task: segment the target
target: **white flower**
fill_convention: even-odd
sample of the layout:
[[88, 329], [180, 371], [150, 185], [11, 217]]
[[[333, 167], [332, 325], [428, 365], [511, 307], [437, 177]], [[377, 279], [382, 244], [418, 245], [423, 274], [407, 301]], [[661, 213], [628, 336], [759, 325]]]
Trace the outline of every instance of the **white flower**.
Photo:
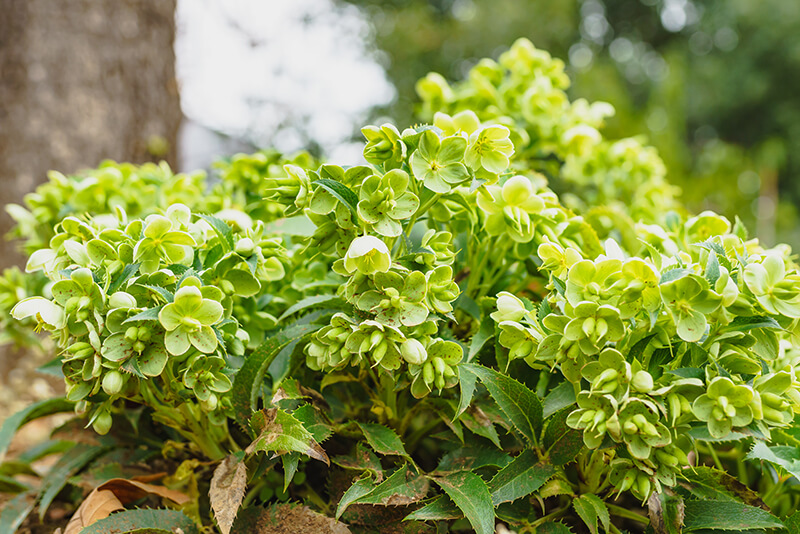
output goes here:
[[498, 323], [505, 321], [519, 321], [526, 315], [527, 311], [522, 301], [512, 294], [507, 292], [500, 292], [497, 298], [497, 305], [498, 311], [494, 312], [489, 316]]
[[376, 237], [367, 235], [357, 238], [352, 242], [344, 258], [344, 265], [347, 272], [352, 274], [357, 270], [363, 274], [368, 275], [377, 272], [387, 272], [391, 266], [391, 257], [387, 246], [382, 240]]

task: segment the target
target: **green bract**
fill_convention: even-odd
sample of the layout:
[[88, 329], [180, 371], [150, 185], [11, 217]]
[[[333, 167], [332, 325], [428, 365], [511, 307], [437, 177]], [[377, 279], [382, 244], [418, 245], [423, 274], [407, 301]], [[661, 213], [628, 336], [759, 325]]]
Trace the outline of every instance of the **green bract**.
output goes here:
[[419, 206], [419, 201], [413, 193], [408, 192], [409, 176], [403, 171], [395, 169], [389, 172], [382, 177], [372, 176], [364, 181], [361, 187], [360, 195], [361, 199], [358, 204], [358, 213], [362, 220], [370, 224], [379, 235], [393, 237], [399, 236], [402, 232], [400, 221], [410, 218], [416, 211]]
[[451, 188], [467, 180], [470, 176], [463, 162], [468, 140], [460, 136], [453, 136], [442, 139], [432, 130], [425, 130], [420, 137], [418, 149], [411, 155], [410, 165], [415, 177], [423, 182], [425, 187], [437, 193], [449, 193]]

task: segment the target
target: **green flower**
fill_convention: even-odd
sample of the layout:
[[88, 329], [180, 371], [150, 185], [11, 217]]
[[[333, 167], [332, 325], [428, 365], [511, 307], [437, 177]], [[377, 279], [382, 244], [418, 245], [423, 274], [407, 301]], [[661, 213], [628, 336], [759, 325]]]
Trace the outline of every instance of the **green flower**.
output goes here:
[[410, 218], [416, 211], [419, 206], [419, 200], [414, 194], [408, 191], [409, 178], [407, 173], [396, 168], [381, 177], [376, 175], [371, 176], [363, 182], [360, 192], [360, 200], [358, 204], [358, 214], [363, 220], [371, 225], [378, 234], [389, 237], [399, 236], [402, 232], [402, 226], [400, 221]]
[[474, 132], [470, 135], [468, 148], [466, 152], [465, 159], [468, 166], [476, 171], [482, 168], [491, 173], [496, 174], [504, 172], [509, 167], [509, 158], [514, 154], [514, 146], [509, 138], [510, 130], [504, 126], [492, 125], [483, 128]]
[[480, 120], [473, 110], [464, 110], [452, 116], [441, 112], [434, 113], [433, 125], [439, 128], [447, 136], [451, 136], [460, 132], [465, 132], [468, 136], [480, 128]]
[[422, 398], [429, 394], [434, 387], [439, 390], [455, 386], [458, 382], [457, 367], [463, 356], [463, 351], [457, 343], [436, 338], [427, 348], [427, 360], [421, 364], [409, 364], [409, 372], [412, 377], [411, 393], [416, 398]]
[[579, 342], [582, 351], [589, 356], [598, 353], [607, 342], [620, 340], [625, 333], [625, 329], [619, 314], [619, 310], [612, 306], [606, 305], [601, 306], [593, 302], [582, 302], [574, 308], [573, 317], [565, 328], [564, 333], [566, 339]]
[[66, 324], [66, 317], [63, 308], [57, 304], [43, 297], [29, 297], [20, 301], [12, 308], [11, 313], [14, 319], [20, 320], [30, 317], [35, 317], [37, 324], [37, 330], [44, 328], [48, 330], [61, 330]]
[[497, 327], [500, 331], [498, 341], [501, 346], [509, 350], [509, 359], [530, 358], [534, 355], [542, 338], [540, 333], [524, 326], [516, 321], [506, 320], [498, 323]]
[[357, 365], [360, 361], [360, 356], [358, 352], [351, 352], [346, 346], [350, 336], [356, 331], [357, 327], [353, 320], [341, 313], [337, 313], [331, 319], [331, 324], [324, 327], [315, 333], [308, 345], [304, 349], [306, 356], [306, 365], [313, 370], [331, 370], [340, 369], [351, 363]]
[[506, 234], [515, 241], [521, 243], [527, 243], [533, 239], [535, 232], [534, 222], [532, 216], [540, 213], [545, 207], [544, 201], [535, 193], [532, 181], [527, 177], [518, 175], [511, 178], [504, 183], [502, 187], [494, 185], [483, 186], [478, 192], [477, 203], [486, 216], [484, 225], [488, 234], [492, 236]]
[[437, 193], [449, 193], [452, 187], [466, 181], [469, 177], [469, 172], [462, 162], [467, 146], [467, 140], [460, 136], [448, 137], [442, 140], [433, 130], [425, 130], [421, 135], [418, 149], [411, 155], [410, 164], [415, 177], [423, 182], [425, 187]]
[[104, 339], [101, 351], [103, 358], [111, 362], [115, 362], [127, 371], [147, 377], [159, 376], [165, 368], [169, 356], [163, 342], [163, 332], [160, 328], [156, 331], [148, 326], [128, 326], [124, 332], [117, 332]]
[[572, 412], [567, 417], [566, 424], [571, 428], [583, 431], [583, 439], [586, 446], [592, 450], [599, 447], [609, 429], [609, 425], [614, 428], [619, 426], [617, 415], [618, 402], [612, 395], [594, 395], [582, 390], [577, 397], [579, 409]]
[[286, 164], [283, 167], [286, 177], [267, 177], [264, 189], [266, 198], [282, 204], [286, 206], [285, 213], [287, 217], [298, 214], [309, 204], [310, 200], [311, 182], [305, 170], [297, 165]]
[[542, 261], [542, 269], [550, 271], [556, 277], [563, 278], [567, 273], [570, 267], [583, 259], [579, 251], [570, 247], [565, 248], [558, 243], [554, 242], [546, 242], [539, 245], [537, 249], [537, 254]]
[[159, 321], [166, 330], [165, 344], [168, 351], [175, 356], [183, 354], [192, 346], [204, 353], [212, 353], [217, 347], [217, 338], [211, 326], [221, 319], [223, 312], [223, 306], [218, 302], [210, 299], [204, 298], [199, 287], [186, 284], [175, 293], [174, 301], [164, 306], [159, 313]]
[[416, 254], [414, 261], [426, 268], [430, 269], [442, 265], [451, 265], [455, 259], [455, 254], [452, 247], [453, 236], [450, 232], [442, 231], [437, 231], [434, 229], [429, 229], [424, 233], [419, 249], [412, 252]]
[[622, 439], [626, 444], [629, 452], [634, 458], [643, 459], [649, 458], [653, 448], [667, 446], [672, 440], [668, 429], [658, 419], [658, 415], [643, 401], [639, 399], [630, 399], [623, 409], [618, 413], [622, 431]]
[[676, 325], [678, 336], [685, 341], [692, 342], [699, 341], [706, 332], [707, 326], [706, 314], [714, 312], [720, 305], [721, 297], [708, 290], [708, 283], [705, 279], [695, 275], [689, 275], [661, 285], [662, 298]]
[[655, 312], [661, 305], [661, 294], [658, 274], [652, 266], [644, 261], [637, 258], [631, 258], [623, 264], [620, 279], [612, 285], [611, 291], [619, 291], [619, 298], [616, 304], [623, 319], [631, 318], [643, 309], [649, 313]]
[[519, 321], [530, 315], [522, 301], [514, 295], [508, 292], [503, 292], [498, 293], [496, 303], [497, 311], [491, 313], [490, 316], [495, 322], [500, 323], [504, 321]]
[[800, 275], [792, 274], [787, 276], [784, 261], [781, 257], [774, 255], [767, 255], [761, 263], [750, 263], [745, 267], [744, 279], [748, 287], [753, 293], [760, 304], [768, 313], [776, 315], [783, 315], [794, 318], [800, 318]]
[[202, 402], [204, 407], [211, 411], [216, 408], [218, 400], [216, 393], [224, 393], [230, 390], [232, 386], [231, 380], [223, 373], [226, 363], [223, 358], [216, 356], [208, 356], [201, 354], [197, 354], [188, 360], [182, 379], [183, 384], [188, 388], [192, 389], [197, 399]]
[[145, 225], [143, 231], [143, 237], [136, 245], [134, 249], [134, 261], [140, 262], [140, 272], [149, 273], [156, 271], [162, 261], [167, 264], [179, 263], [191, 256], [191, 247], [196, 245], [195, 241], [187, 232], [172, 230], [173, 224], [168, 218], [160, 215], [150, 215], [145, 220]]
[[426, 301], [429, 308], [435, 312], [445, 314], [452, 312], [453, 310], [452, 302], [457, 298], [460, 292], [458, 286], [453, 280], [453, 275], [452, 268], [448, 265], [444, 265], [426, 273], [427, 284]]
[[379, 272], [387, 272], [391, 266], [391, 257], [387, 246], [382, 240], [376, 237], [367, 235], [354, 239], [350, 245], [344, 257], [344, 267], [347, 272], [351, 274], [357, 271], [362, 274], [369, 275]]
[[377, 314], [375, 319], [379, 322], [389, 326], [414, 326], [422, 323], [427, 319], [429, 311], [424, 303], [426, 294], [426, 279], [424, 274], [418, 271], [413, 271], [404, 277], [394, 272], [378, 272], [373, 279], [377, 290], [370, 290], [363, 293], [357, 302], [357, 307], [362, 310]]
[[731, 431], [732, 427], [743, 427], [749, 425], [753, 419], [753, 413], [751, 407], [754, 396], [753, 389], [745, 385], [735, 385], [728, 377], [715, 377], [708, 386], [707, 392], [696, 399], [692, 406], [692, 410], [699, 420], [707, 422], [709, 433], [716, 438], [725, 438]]
[[399, 168], [406, 156], [407, 149], [401, 138], [401, 136], [396, 127], [388, 123], [383, 125], [379, 128], [371, 125], [360, 129], [367, 141], [363, 154], [365, 159], [370, 163], [377, 165], [383, 164], [385, 170]]
[[350, 353], [357, 354], [361, 357], [368, 357], [375, 365], [379, 365], [387, 371], [395, 370], [400, 367], [404, 358], [401, 352], [401, 344], [407, 340], [400, 330], [394, 327], [382, 324], [376, 321], [368, 320], [361, 323], [358, 327], [347, 339], [345, 346]]
[[613, 395], [617, 400], [621, 401], [627, 397], [632, 377], [632, 369], [620, 352], [611, 348], [607, 348], [600, 353], [597, 360], [586, 364], [581, 370], [582, 375], [590, 384], [590, 390], [593, 394], [602, 395]]
[[754, 411], [754, 419], [763, 420], [772, 426], [786, 426], [794, 420], [794, 413], [791, 400], [786, 395], [792, 388], [793, 384], [792, 375], [785, 371], [760, 376], [754, 380], [755, 398], [752, 407]]
[[569, 270], [566, 286], [566, 298], [573, 307], [584, 301], [599, 302], [609, 300], [609, 291], [607, 285], [607, 281], [621, 270], [622, 264], [620, 260], [614, 259], [608, 259], [595, 262], [588, 260], [582, 260], [572, 265]]

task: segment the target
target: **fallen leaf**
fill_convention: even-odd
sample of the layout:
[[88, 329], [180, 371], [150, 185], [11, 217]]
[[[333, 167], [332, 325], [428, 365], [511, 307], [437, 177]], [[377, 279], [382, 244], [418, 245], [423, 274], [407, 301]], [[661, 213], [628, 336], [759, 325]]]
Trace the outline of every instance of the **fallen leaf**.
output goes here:
[[124, 509], [124, 505], [152, 494], [171, 500], [178, 504], [186, 504], [190, 499], [186, 494], [163, 487], [133, 480], [119, 479], [110, 479], [94, 489], [81, 504], [66, 526], [64, 534], [77, 534], [84, 528], [101, 519], [107, 517], [112, 513]]
[[244, 498], [246, 487], [246, 468], [245, 463], [234, 455], [230, 455], [223, 460], [215, 470], [211, 482], [209, 494], [211, 506], [218, 524], [223, 534], [229, 534], [235, 518]]
[[279, 504], [264, 508], [251, 507], [245, 510], [238, 519], [233, 530], [234, 534], [352, 534], [350, 530], [345, 524], [315, 512], [306, 506], [290, 504]]

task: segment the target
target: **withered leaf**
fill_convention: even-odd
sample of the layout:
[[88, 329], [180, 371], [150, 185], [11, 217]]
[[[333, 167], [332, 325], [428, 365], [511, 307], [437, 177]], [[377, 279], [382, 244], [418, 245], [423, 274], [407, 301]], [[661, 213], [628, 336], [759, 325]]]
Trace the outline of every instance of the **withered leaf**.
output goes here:
[[211, 506], [218, 524], [223, 534], [229, 534], [244, 497], [246, 488], [246, 464], [235, 455], [230, 455], [223, 460], [215, 470], [211, 482], [209, 494]]

